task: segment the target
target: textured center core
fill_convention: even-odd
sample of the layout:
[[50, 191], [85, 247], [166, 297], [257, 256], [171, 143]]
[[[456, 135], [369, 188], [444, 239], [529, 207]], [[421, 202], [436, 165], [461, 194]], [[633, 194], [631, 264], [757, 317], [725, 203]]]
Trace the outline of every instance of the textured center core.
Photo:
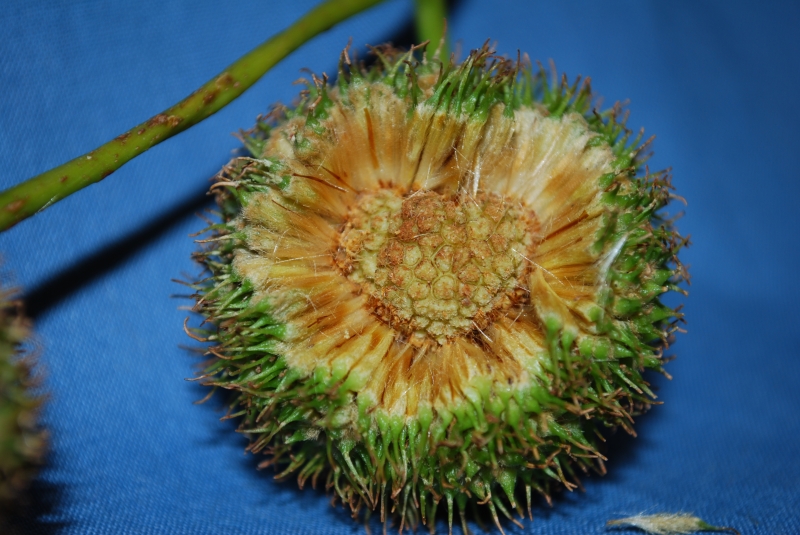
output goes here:
[[485, 329], [494, 318], [526, 295], [523, 280], [530, 266], [534, 219], [533, 214], [521, 204], [490, 194], [448, 196], [430, 191], [419, 191], [404, 197], [393, 190], [386, 189], [363, 195], [351, 212], [342, 234], [336, 260], [349, 279], [361, 285], [369, 296], [375, 314], [396, 329], [411, 336], [432, 338], [443, 344], [451, 337]]

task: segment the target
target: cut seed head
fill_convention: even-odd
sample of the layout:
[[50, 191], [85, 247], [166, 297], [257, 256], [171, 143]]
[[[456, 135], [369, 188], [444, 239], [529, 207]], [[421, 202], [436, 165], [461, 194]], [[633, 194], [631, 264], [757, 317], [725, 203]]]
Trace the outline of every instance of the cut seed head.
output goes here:
[[216, 188], [224, 219], [198, 256], [212, 276], [197, 284], [198, 309], [214, 327], [204, 334], [216, 342], [204, 383], [237, 391], [241, 429], [253, 438], [249, 448], [303, 483], [321, 477], [355, 512], [364, 507], [398, 513], [406, 526], [430, 521], [439, 503], [462, 510], [470, 504], [487, 505], [493, 514], [521, 508], [520, 496], [547, 492], [553, 482], [574, 488], [577, 470], [605, 471], [598, 447], [599, 430], [620, 425], [631, 432], [632, 417], [648, 406], [653, 396], [641, 374], [644, 369], [661, 370], [661, 354], [681, 316], [659, 302], [658, 295], [676, 287], [685, 274], [675, 256], [684, 241], [658, 211], [670, 200], [667, 175], [643, 173], [641, 136], [631, 140], [618, 106], [602, 113], [592, 109], [589, 85], [553, 85], [544, 72], [496, 56], [487, 48], [474, 51], [463, 64], [415, 62], [413, 54], [380, 48], [378, 66], [366, 69], [343, 61], [335, 90], [315, 78], [296, 107], [259, 124], [244, 140], [254, 157], [236, 159], [225, 169]]
[[13, 512], [43, 461], [47, 443], [47, 435], [38, 422], [38, 415], [43, 398], [35, 392], [37, 380], [32, 356], [24, 351], [23, 344], [29, 336], [29, 323], [22, 313], [21, 303], [12, 299], [12, 292], [0, 287], [0, 529], [4, 524], [4, 514]]

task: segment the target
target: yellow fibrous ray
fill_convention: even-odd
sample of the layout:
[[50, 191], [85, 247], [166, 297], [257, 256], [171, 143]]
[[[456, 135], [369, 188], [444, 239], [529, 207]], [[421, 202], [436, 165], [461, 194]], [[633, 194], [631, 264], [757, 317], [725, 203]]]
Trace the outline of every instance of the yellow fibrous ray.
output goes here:
[[[408, 104], [384, 84], [363, 84], [349, 88], [346, 95], [337, 96], [318, 129], [302, 129], [300, 119], [291, 120], [273, 130], [264, 152], [284, 163], [290, 180], [285, 189], [256, 194], [241, 213], [239, 227], [246, 229], [247, 248], [237, 251], [233, 268], [255, 285], [257, 298], [269, 300], [276, 318], [288, 325], [279, 349], [289, 366], [310, 374], [321, 367], [343, 375], [361, 396], [367, 396], [389, 413], [414, 416], [420, 407], [445, 407], [467, 399], [476, 381], [522, 388], [542, 369], [538, 358], [544, 351], [544, 325], [548, 315], [556, 315], [575, 336], [588, 327], [584, 313], [595, 302], [600, 261], [592, 246], [602, 223], [598, 177], [613, 171], [610, 148], [589, 143], [594, 136], [581, 116], [575, 113], [552, 119], [536, 108], [520, 108], [509, 116], [500, 105], [493, 107], [485, 122], [420, 104], [409, 112]], [[403, 200], [428, 191], [469, 202], [479, 195], [496, 195], [506, 205], [524, 206], [536, 219], [529, 246], [515, 245], [510, 251], [530, 275], [517, 282], [522, 298], [507, 307], [487, 325], [476, 324], [461, 335], [435, 339], [408, 335], [407, 330], [378, 316], [365, 286], [348, 278], [336, 260], [342, 249], [341, 237], [355, 208], [381, 190]]]

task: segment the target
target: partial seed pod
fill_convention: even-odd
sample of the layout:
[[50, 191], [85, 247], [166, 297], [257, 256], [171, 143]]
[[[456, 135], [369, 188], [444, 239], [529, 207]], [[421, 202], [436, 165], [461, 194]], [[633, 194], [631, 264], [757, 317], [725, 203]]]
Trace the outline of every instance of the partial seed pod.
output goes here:
[[35, 393], [36, 381], [32, 356], [24, 353], [23, 344], [30, 332], [29, 322], [21, 312], [21, 302], [12, 300], [10, 292], [0, 288], [0, 527], [4, 512], [11, 511], [29, 484], [43, 460], [47, 445], [46, 434], [38, 424], [38, 415], [43, 398]]
[[238, 393], [229, 415], [241, 419], [240, 431], [251, 437], [249, 451], [266, 455], [260, 466], [279, 466], [279, 477], [297, 476], [300, 485], [321, 480], [356, 514], [364, 509], [399, 518], [400, 528], [432, 523], [438, 505], [445, 505], [451, 522], [456, 508], [465, 527], [465, 510], [473, 504], [487, 508], [495, 520], [529, 508], [533, 491], [548, 497], [552, 486], [577, 487], [577, 472], [605, 471], [598, 445], [604, 429], [621, 427], [632, 433], [633, 416], [647, 408], [655, 397], [641, 373], [646, 369], [662, 371], [662, 357], [681, 315], [658, 301], [661, 293], [676, 289], [686, 275], [675, 254], [685, 242], [659, 212], [671, 198], [668, 174], [645, 172], [643, 135], [630, 136], [620, 106], [596, 112], [588, 80], [571, 84], [527, 63], [497, 57], [488, 47], [473, 51], [463, 63], [417, 61], [415, 54], [384, 47], [376, 49], [376, 66], [354, 65], [344, 52], [335, 88], [314, 76], [295, 108], [279, 108], [243, 138], [253, 157], [233, 159], [214, 184], [222, 215], [197, 257], [211, 275], [196, 283], [197, 310], [212, 328], [189, 331], [210, 343], [211, 362], [200, 378], [204, 384]]

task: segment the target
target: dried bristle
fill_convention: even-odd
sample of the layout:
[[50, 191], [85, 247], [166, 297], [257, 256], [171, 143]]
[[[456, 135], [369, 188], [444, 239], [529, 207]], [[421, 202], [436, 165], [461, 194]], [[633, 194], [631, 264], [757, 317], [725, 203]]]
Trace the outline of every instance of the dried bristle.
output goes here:
[[0, 527], [2, 527], [3, 514], [13, 508], [28, 486], [43, 460], [46, 447], [46, 433], [38, 424], [38, 414], [43, 398], [35, 394], [36, 378], [33, 368], [32, 356], [23, 354], [22, 344], [29, 334], [28, 320], [21, 314], [20, 302], [12, 300], [8, 290], [0, 289]]
[[213, 342], [214, 360], [204, 372], [203, 383], [241, 392], [230, 414], [242, 417], [241, 430], [253, 439], [249, 448], [281, 468], [280, 476], [297, 475], [301, 484], [321, 478], [356, 512], [364, 507], [402, 515], [405, 527], [432, 520], [438, 505], [486, 505], [493, 511], [523, 510], [519, 496], [535, 490], [546, 496], [553, 481], [574, 488], [577, 470], [605, 471], [597, 446], [600, 428], [620, 426], [631, 432], [632, 416], [651, 404], [652, 394], [640, 373], [645, 369], [661, 370], [661, 355], [681, 315], [660, 303], [657, 296], [676, 287], [685, 275], [675, 255], [685, 241], [657, 213], [670, 199], [667, 174], [644, 174], [641, 135], [631, 140], [618, 106], [604, 112], [594, 112], [588, 83], [568, 85], [526, 65], [497, 57], [485, 46], [461, 64], [416, 61], [414, 54], [378, 49], [379, 65], [369, 68], [342, 63], [335, 89], [314, 77], [297, 106], [260, 121], [244, 140], [254, 157], [232, 160], [215, 185], [224, 217], [198, 256], [211, 275], [197, 284], [197, 308], [213, 327], [195, 332]]
[[687, 535], [703, 531], [727, 532], [739, 535], [739, 531], [732, 527], [714, 526], [691, 514], [683, 513], [659, 513], [661, 514], [645, 515], [641, 514], [630, 517], [608, 521], [607, 526], [613, 527], [622, 526], [629, 526], [637, 528], [651, 535]]

